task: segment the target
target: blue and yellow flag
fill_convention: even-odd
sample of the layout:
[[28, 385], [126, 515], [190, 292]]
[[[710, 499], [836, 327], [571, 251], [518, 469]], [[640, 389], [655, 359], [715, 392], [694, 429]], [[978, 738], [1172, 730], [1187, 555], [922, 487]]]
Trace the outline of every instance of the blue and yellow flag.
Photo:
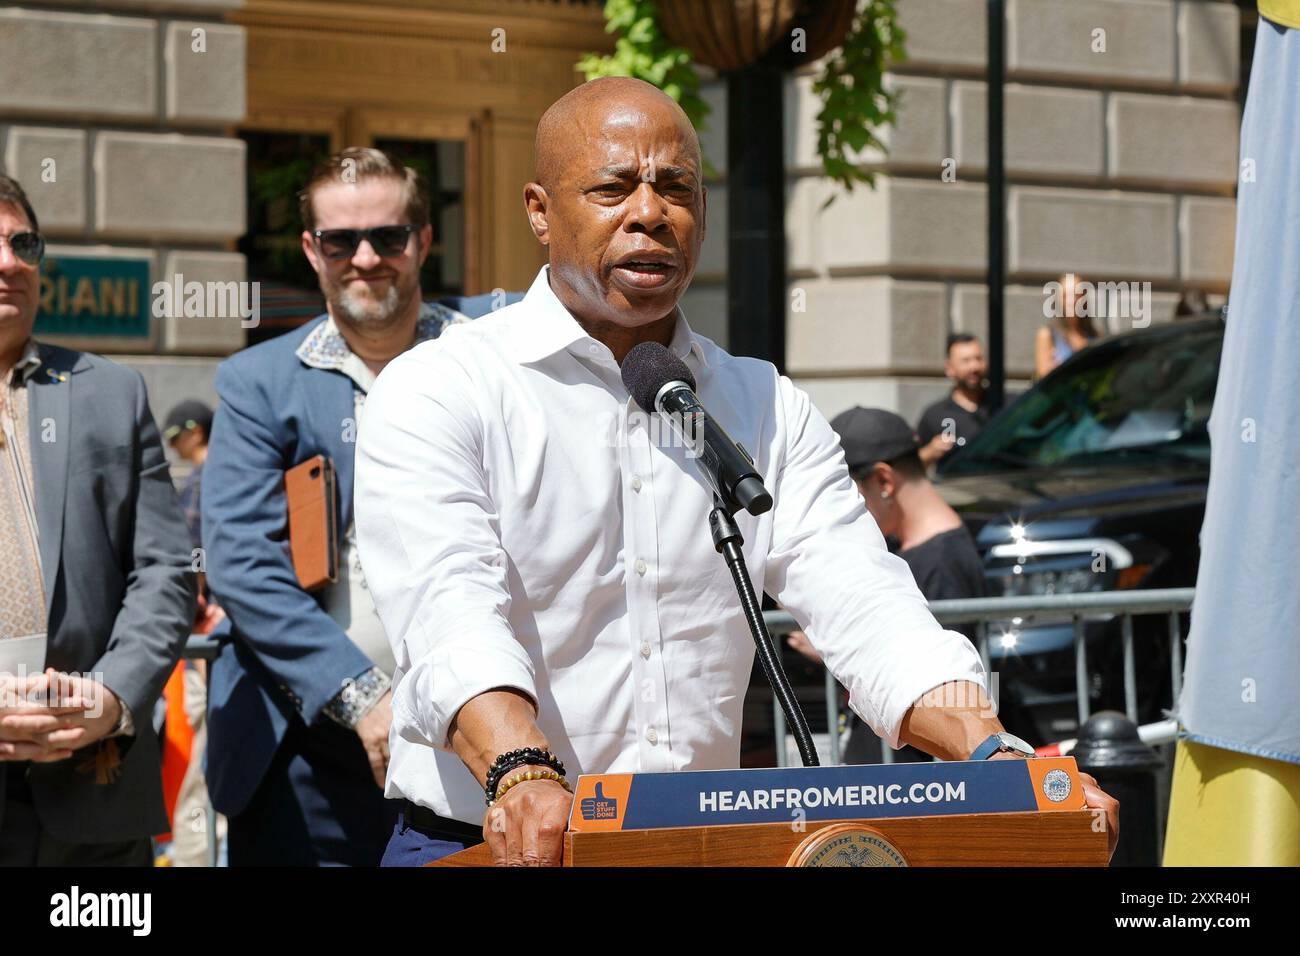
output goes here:
[[[1222, 362], [1210, 426], [1212, 461], [1195, 602], [1192, 610], [1185, 681], [1178, 714], [1182, 732], [1175, 765], [1164, 860], [1166, 865], [1300, 865], [1300, 530], [1300, 391], [1296, 386], [1296, 356], [1300, 354], [1300, 183], [1295, 171], [1300, 149], [1300, 30], [1260, 20], [1242, 128], [1235, 256]], [[1290, 0], [1260, 1], [1264, 16], [1300, 18], [1300, 3]]]

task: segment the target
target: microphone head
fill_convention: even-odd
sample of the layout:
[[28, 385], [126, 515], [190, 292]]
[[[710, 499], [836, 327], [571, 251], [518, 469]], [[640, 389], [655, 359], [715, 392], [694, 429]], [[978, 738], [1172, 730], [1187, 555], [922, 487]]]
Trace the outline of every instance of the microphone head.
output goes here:
[[686, 363], [661, 343], [654, 342], [644, 342], [631, 349], [621, 363], [621, 378], [628, 391], [639, 406], [650, 415], [656, 413], [655, 400], [661, 389], [670, 382], [679, 381], [686, 383], [693, 391], [696, 386], [695, 380]]

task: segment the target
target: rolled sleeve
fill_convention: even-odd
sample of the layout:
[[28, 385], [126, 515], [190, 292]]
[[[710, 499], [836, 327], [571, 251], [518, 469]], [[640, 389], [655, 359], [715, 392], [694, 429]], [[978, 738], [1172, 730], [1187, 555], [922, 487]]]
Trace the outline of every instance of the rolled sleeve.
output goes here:
[[386, 367], [368, 396], [358, 434], [355, 499], [358, 548], [375, 604], [399, 664], [393, 699], [394, 728], [403, 739], [447, 750], [448, 731], [459, 709], [473, 697], [497, 687], [515, 688], [537, 701], [533, 663], [509, 627], [508, 559], [501, 545], [497, 513], [490, 496], [483, 462], [481, 421], [472, 396], [473, 385], [465, 371], [439, 343], [405, 353]]
[[977, 651], [963, 635], [943, 629], [933, 617], [905, 562], [889, 552], [848, 473], [839, 443], [826, 420], [788, 379], [780, 378], [779, 391], [785, 454], [774, 483], [773, 541], [766, 568], [765, 588], [796, 618], [837, 679], [849, 690], [849, 704], [877, 735], [899, 748], [902, 719], [917, 700], [930, 690], [950, 681], [968, 681], [985, 688], [985, 671]]
[[423, 637], [421, 644], [430, 649], [414, 663], [398, 686], [393, 699], [394, 723], [398, 734], [407, 740], [445, 749], [450, 727], [461, 707], [478, 695], [497, 688], [511, 688], [526, 694], [536, 702], [533, 663], [507, 627], [495, 628], [481, 617], [472, 617], [459, 623], [451, 622], [444, 626], [442, 639]]

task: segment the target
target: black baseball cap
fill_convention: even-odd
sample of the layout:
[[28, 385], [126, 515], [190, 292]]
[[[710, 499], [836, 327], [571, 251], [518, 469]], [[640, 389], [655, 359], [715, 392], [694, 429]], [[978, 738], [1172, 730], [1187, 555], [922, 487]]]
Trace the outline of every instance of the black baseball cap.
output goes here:
[[201, 425], [206, 436], [210, 436], [213, 416], [212, 410], [202, 401], [192, 399], [183, 401], [174, 407], [167, 416], [163, 430], [163, 439], [169, 442], [176, 438], [181, 432]]
[[898, 414], [882, 409], [869, 409], [857, 406], [839, 414], [829, 424], [838, 435], [845, 453], [847, 465], [851, 471], [872, 466], [877, 462], [890, 462], [916, 451], [922, 444], [912, 427]]

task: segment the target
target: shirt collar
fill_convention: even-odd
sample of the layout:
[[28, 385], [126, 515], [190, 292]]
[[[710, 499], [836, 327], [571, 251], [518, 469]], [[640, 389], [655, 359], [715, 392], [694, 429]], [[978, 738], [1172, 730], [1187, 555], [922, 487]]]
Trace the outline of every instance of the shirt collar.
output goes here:
[[9, 377], [10, 382], [25, 382], [42, 366], [42, 360], [40, 356], [39, 347], [35, 339], [29, 337], [25, 345], [21, 356], [12, 368]]
[[[296, 350], [297, 356], [307, 365], [321, 369], [343, 371], [349, 359], [353, 354], [332, 316], [327, 314], [324, 322], [317, 325]], [[423, 302], [416, 325], [415, 344], [438, 337], [447, 325], [466, 320], [464, 316], [440, 304]]]
[[[584, 357], [603, 356], [613, 359], [609, 349], [586, 332], [553, 292], [549, 282], [549, 266], [543, 266], [520, 304], [528, 307], [531, 313], [518, 330], [513, 331], [513, 351], [518, 361], [525, 364], [539, 361], [565, 350]], [[669, 347], [680, 358], [696, 363], [696, 372], [708, 367], [706, 355], [698, 337], [690, 327], [680, 304], [677, 309], [678, 321]]]

